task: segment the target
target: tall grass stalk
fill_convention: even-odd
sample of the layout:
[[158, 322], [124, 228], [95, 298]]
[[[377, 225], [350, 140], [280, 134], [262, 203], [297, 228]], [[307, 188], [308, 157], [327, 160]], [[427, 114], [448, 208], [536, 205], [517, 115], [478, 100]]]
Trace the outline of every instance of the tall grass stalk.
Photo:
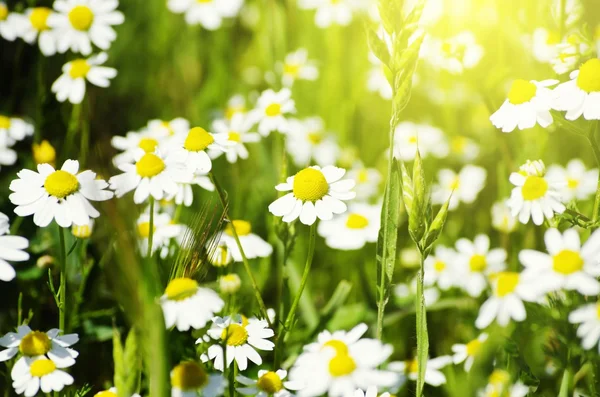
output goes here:
[[66, 304], [67, 282], [67, 258], [65, 238], [64, 231], [63, 227], [58, 226], [59, 230], [60, 260], [60, 285], [59, 292], [60, 290], [59, 317], [59, 329], [66, 333]]

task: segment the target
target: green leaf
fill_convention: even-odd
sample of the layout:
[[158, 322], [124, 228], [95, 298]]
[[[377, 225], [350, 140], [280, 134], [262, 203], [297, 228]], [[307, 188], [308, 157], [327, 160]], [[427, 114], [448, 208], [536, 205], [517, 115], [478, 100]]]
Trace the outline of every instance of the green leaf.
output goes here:
[[420, 247], [420, 242], [425, 233], [427, 225], [426, 208], [428, 205], [426, 194], [427, 185], [426, 187], [424, 174], [421, 157], [418, 148], [415, 155], [413, 170], [413, 175], [412, 179], [414, 196], [412, 202], [409, 214], [409, 232], [414, 242]]
[[560, 388], [559, 393], [557, 397], [568, 397], [569, 395], [569, 385], [571, 377], [571, 373], [569, 369], [566, 369], [563, 374], [563, 375]]
[[[123, 389], [124, 390], [123, 395], [128, 397], [136, 392], [137, 384], [141, 370], [138, 355], [138, 350], [139, 352], [137, 334], [134, 328], [132, 328], [129, 333], [126, 340], [123, 361], [127, 368], [125, 383]], [[118, 389], [120, 395], [121, 389]]]
[[412, 178], [410, 176], [404, 162], [400, 162], [401, 166], [401, 173], [402, 183], [401, 187], [402, 193], [402, 198], [407, 213], [409, 213], [412, 206], [413, 197], [414, 197]]
[[428, 356], [428, 350], [429, 346], [427, 324], [425, 304], [423, 282], [424, 273], [423, 258], [421, 261], [421, 268], [418, 275], [417, 289], [416, 310], [417, 343], [417, 365], [418, 363], [416, 397], [420, 397], [423, 395], [426, 367]]
[[447, 218], [449, 205], [452, 195], [450, 196], [443, 205], [438, 212], [436, 216], [430, 226], [428, 231], [423, 245], [426, 250], [431, 248], [435, 241], [437, 240], [443, 229], [443, 227]]
[[117, 390], [121, 390], [119, 397], [123, 396], [125, 391], [124, 388], [124, 383], [125, 379], [124, 372], [125, 371], [123, 357], [124, 356], [120, 333], [115, 326], [113, 329], [113, 351], [114, 373], [114, 378], [113, 382]]
[[387, 47], [385, 43], [377, 34], [373, 29], [369, 28], [368, 27], [367, 32], [368, 43], [370, 49], [377, 58], [385, 65], [389, 65], [390, 55]]

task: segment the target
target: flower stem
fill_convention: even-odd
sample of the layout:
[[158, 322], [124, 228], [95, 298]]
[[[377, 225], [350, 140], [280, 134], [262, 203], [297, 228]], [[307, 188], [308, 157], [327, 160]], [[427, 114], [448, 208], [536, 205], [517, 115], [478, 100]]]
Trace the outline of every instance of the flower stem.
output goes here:
[[64, 333], [68, 332], [65, 328], [66, 324], [66, 289], [67, 291], [66, 280], [67, 276], [66, 272], [67, 264], [66, 245], [65, 241], [64, 228], [59, 226], [60, 252], [60, 293], [59, 316], [59, 329]]
[[78, 104], [74, 104], [72, 108], [71, 118], [69, 122], [66, 136], [64, 149], [62, 154], [64, 156], [63, 160], [70, 158], [70, 154], [72, 149], [72, 145], [76, 134], [79, 127], [80, 117], [81, 117], [82, 103]]
[[[599, 121], [595, 127], [588, 135], [589, 140], [598, 166], [600, 170], [600, 148], [598, 144], [597, 136], [596, 132], [600, 123]], [[599, 172], [598, 183], [596, 191], [595, 199], [592, 218], [592, 222], [594, 223], [598, 221], [598, 219], [600, 208], [600, 171]]]
[[150, 206], [149, 211], [150, 211], [149, 216], [149, 225], [148, 246], [147, 256], [149, 259], [152, 255], [153, 242], [154, 222], [154, 201], [155, 201], [153, 196], [150, 196], [149, 202]]

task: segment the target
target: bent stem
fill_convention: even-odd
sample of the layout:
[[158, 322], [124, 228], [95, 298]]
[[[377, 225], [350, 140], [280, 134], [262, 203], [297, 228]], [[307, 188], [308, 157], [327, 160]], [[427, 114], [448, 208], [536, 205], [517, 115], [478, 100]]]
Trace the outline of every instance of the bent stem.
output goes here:
[[152, 255], [153, 242], [154, 222], [154, 197], [150, 195], [150, 199], [149, 203], [150, 205], [149, 212], [150, 210], [149, 217], [149, 225], [148, 246], [147, 256], [149, 259]]
[[67, 330], [65, 329], [66, 321], [66, 276], [67, 260], [64, 228], [59, 226], [60, 252], [60, 287], [59, 289], [60, 293], [59, 314], [59, 329], [65, 334]]

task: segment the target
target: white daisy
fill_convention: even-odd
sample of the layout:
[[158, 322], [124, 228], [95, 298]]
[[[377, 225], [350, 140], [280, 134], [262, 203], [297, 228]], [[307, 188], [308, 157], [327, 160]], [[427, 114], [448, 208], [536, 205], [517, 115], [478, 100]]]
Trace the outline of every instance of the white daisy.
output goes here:
[[179, 205], [183, 204], [184, 206], [188, 207], [192, 205], [194, 196], [193, 193], [193, 185], [199, 186], [203, 189], [212, 192], [215, 188], [213, 183], [208, 174], [200, 173], [195, 173], [191, 182], [189, 183], [177, 183], [178, 189], [176, 194], [171, 197], [167, 197], [167, 200], [174, 200], [175, 204]]
[[355, 198], [355, 193], [351, 191], [355, 184], [351, 179], [341, 180], [345, 173], [344, 169], [333, 166], [322, 167], [314, 166], [303, 169], [293, 176], [287, 178], [286, 182], [276, 185], [276, 190], [285, 192], [292, 191], [269, 205], [269, 211], [276, 216], [282, 216], [283, 222], [291, 222], [299, 217], [302, 224], [311, 225], [316, 221], [317, 217], [322, 220], [329, 220], [333, 218], [333, 214], [341, 214], [347, 210], [347, 205], [341, 200], [349, 200]]
[[471, 139], [465, 136], [461, 135], [456, 135], [451, 138], [449, 147], [451, 153], [457, 156], [466, 162], [471, 162], [476, 159], [479, 154], [479, 146]]
[[73, 224], [80, 225], [88, 225], [90, 218], [98, 218], [100, 214], [88, 201], [104, 201], [113, 197], [113, 193], [105, 189], [109, 186], [104, 180], [96, 179], [96, 173], [89, 170], [79, 173], [79, 162], [75, 160], [66, 160], [60, 170], [55, 170], [50, 164], [39, 164], [37, 168], [38, 172], [24, 169], [17, 173], [18, 179], [12, 180], [9, 188], [13, 193], [8, 197], [16, 207], [14, 212], [21, 217], [33, 215], [33, 221], [37, 226], [47, 227], [53, 219], [60, 227], [69, 227]]
[[562, 201], [567, 202], [575, 199], [580, 200], [585, 200], [594, 195], [596, 191], [598, 176], [598, 169], [587, 170], [583, 162], [579, 159], [572, 159], [565, 168], [558, 165], [552, 165], [548, 167], [547, 174], [548, 179], [562, 183], [563, 188], [560, 192]]
[[600, 265], [597, 258], [600, 253], [600, 231], [594, 232], [582, 246], [580, 240], [578, 232], [574, 229], [568, 229], [561, 234], [557, 229], [551, 228], [546, 231], [544, 238], [548, 254], [530, 249], [522, 250], [519, 254], [519, 259], [525, 267], [523, 275], [536, 280], [535, 285], [536, 289], [542, 293], [560, 290], [575, 290], [584, 295], [596, 295], [600, 293], [600, 283], [597, 279], [600, 274]]
[[199, 286], [197, 281], [183, 277], [172, 279], [169, 283], [160, 299], [167, 329], [176, 326], [179, 331], [187, 331], [191, 328], [196, 329], [202, 329], [214, 315], [222, 310], [224, 303], [217, 293], [208, 288], [203, 288]]
[[456, 271], [456, 252], [452, 249], [439, 245], [435, 247], [435, 252], [427, 257], [424, 262], [424, 284], [427, 286], [437, 285], [441, 290], [447, 290], [453, 286], [457, 285], [458, 281]]
[[124, 136], [113, 136], [111, 139], [111, 145], [116, 149], [122, 152], [116, 155], [113, 159], [113, 164], [117, 167], [121, 164], [135, 162], [134, 153], [139, 149], [143, 150], [146, 153], [153, 153], [158, 149], [163, 149], [165, 142], [169, 135], [167, 130], [163, 128], [144, 128], [139, 131], [130, 131]]
[[240, 94], [236, 94], [231, 97], [228, 101], [226, 107], [223, 112], [226, 119], [232, 119], [235, 114], [239, 113], [243, 114], [247, 113], [246, 102], [244, 96]]
[[590, 48], [587, 40], [583, 40], [578, 34], [570, 34], [555, 46], [555, 52], [554, 57], [549, 61], [553, 69], [557, 74], [562, 75], [572, 71], [576, 68], [582, 57], [590, 53]]
[[213, 122], [212, 127], [216, 135], [226, 137], [227, 151], [225, 152], [220, 149], [213, 150], [209, 149], [208, 153], [211, 159], [214, 159], [225, 153], [226, 158], [229, 163], [235, 163], [238, 159], [247, 159], [249, 154], [247, 149], [244, 143], [252, 143], [260, 141], [260, 134], [253, 132], [249, 132], [252, 128], [254, 123], [252, 119], [243, 113], [237, 112], [230, 118], [220, 119]]
[[453, 359], [454, 364], [459, 364], [463, 362], [465, 363], [464, 367], [465, 371], [469, 372], [476, 357], [480, 353], [483, 343], [487, 340], [488, 336], [486, 333], [481, 333], [476, 339], [472, 340], [465, 344], [455, 344], [451, 347], [454, 354]]
[[445, 39], [441, 39], [430, 36], [426, 38], [422, 46], [421, 52], [421, 56], [429, 61], [433, 67], [443, 69], [453, 74], [461, 74], [466, 70], [471, 69], [478, 65], [484, 53], [483, 47], [479, 45], [473, 33], [469, 31], [463, 31], [454, 36]]
[[226, 379], [220, 374], [208, 374], [197, 362], [187, 361], [179, 364], [172, 370], [170, 375], [172, 388], [171, 397], [215, 397], [222, 396], [225, 390], [227, 383]]
[[0, 166], [6, 166], [15, 165], [17, 158], [17, 152], [9, 147], [10, 145], [10, 138], [5, 134], [0, 134]]
[[186, 168], [177, 158], [171, 157], [165, 158], [160, 152], [152, 153], [145, 153], [143, 149], [138, 149], [133, 154], [136, 164], [131, 164], [127, 163], [121, 164], [117, 167], [124, 173], [111, 177], [109, 181], [111, 189], [115, 190], [116, 197], [121, 197], [127, 193], [135, 189], [134, 198], [134, 203], [139, 204], [143, 203], [150, 196], [157, 200], [174, 196], [178, 191], [178, 187], [177, 183], [190, 183], [193, 178], [193, 173]]
[[362, 248], [366, 243], [372, 243], [377, 241], [380, 225], [381, 209], [381, 205], [371, 205], [364, 203], [351, 203], [348, 207], [348, 212], [335, 216], [330, 220], [320, 222], [318, 226], [318, 234], [324, 238], [328, 246], [335, 249], [346, 250], [354, 250]]
[[256, 234], [252, 233], [252, 227], [249, 221], [242, 220], [232, 220], [225, 228], [220, 237], [220, 243], [224, 244], [228, 249], [228, 253], [232, 256], [234, 261], [241, 262], [243, 258], [240, 251], [234, 236], [233, 229], [235, 229], [246, 258], [251, 259], [270, 256], [273, 251], [272, 246]]
[[250, 116], [254, 122], [258, 122], [258, 132], [263, 136], [268, 136], [273, 131], [278, 131], [286, 134], [289, 130], [289, 122], [285, 115], [296, 112], [295, 103], [291, 96], [291, 92], [288, 88], [284, 88], [277, 92], [270, 89], [263, 91], [258, 99], [255, 109], [251, 111]]
[[94, 220], [90, 219], [89, 223], [85, 225], [75, 225], [75, 224], [71, 227], [71, 231], [74, 237], [76, 237], [82, 239], [89, 239], [93, 231], [94, 225]]
[[206, 29], [211, 30], [217, 30], [222, 24], [223, 19], [234, 17], [238, 14], [244, 3], [244, 0], [204, 0], [200, 1], [196, 0], [169, 0], [167, 6], [172, 12], [185, 14], [185, 21], [190, 25], [195, 25], [199, 24]]
[[195, 173], [197, 172], [205, 174], [211, 171], [212, 167], [212, 162], [208, 152], [210, 150], [214, 152], [218, 150], [226, 151], [229, 145], [234, 145], [228, 143], [228, 136], [221, 134], [213, 134], [200, 127], [195, 127], [190, 129], [186, 135], [178, 135], [174, 136], [169, 150], [169, 156], [174, 158], [181, 163], [186, 165], [189, 171]]
[[6, 235], [9, 231], [9, 218], [4, 214], [0, 212], [0, 280], [8, 282], [14, 279], [16, 275], [15, 271], [8, 261], [15, 262], [25, 261], [29, 259], [29, 254], [23, 250], [29, 247], [29, 242], [25, 237]]
[[524, 384], [520, 382], [511, 385], [507, 383], [500, 385], [488, 384], [485, 389], [478, 393], [478, 397], [496, 397], [500, 396], [505, 397], [526, 397], [529, 393], [529, 387]]
[[295, 164], [299, 167], [305, 167], [312, 161], [322, 167], [328, 164], [335, 164], [340, 152], [340, 148], [336, 142], [334, 135], [325, 131], [323, 120], [319, 117], [312, 117], [302, 120], [293, 119], [289, 120], [289, 129], [286, 139], [286, 149], [291, 156]]
[[[207, 331], [207, 335], [214, 340], [219, 341], [209, 347], [207, 353], [201, 355], [202, 362], [214, 361], [214, 368], [220, 371], [224, 371], [224, 355], [226, 356], [227, 364], [227, 368], [231, 365], [234, 358], [240, 371], [246, 370], [249, 360], [257, 365], [262, 365], [262, 358], [256, 350], [271, 351], [275, 344], [267, 339], [273, 337], [274, 333], [269, 327], [266, 320], [256, 320], [248, 321], [244, 316], [237, 316], [234, 318], [228, 316], [223, 318], [219, 317], [214, 317], [212, 327]], [[226, 345], [226, 350], [224, 354], [222, 345]], [[203, 339], [198, 339], [195, 343], [201, 343]]]
[[[439, 370], [452, 363], [452, 356], [441, 356], [439, 357], [427, 360], [424, 380], [426, 384], [436, 387], [446, 383], [446, 376]], [[387, 368], [390, 370], [404, 374], [411, 380], [416, 381], [417, 379], [418, 364], [416, 358], [411, 360], [395, 362], [390, 363]]]
[[34, 131], [34, 125], [20, 118], [4, 116], [5, 115], [0, 114], [0, 133], [6, 146], [11, 146], [18, 141], [22, 140], [26, 137], [33, 135]]
[[[415, 299], [417, 298], [417, 287], [418, 277], [414, 276], [409, 282], [397, 284], [394, 289], [394, 293], [400, 305], [409, 305], [414, 306]], [[425, 306], [428, 307], [438, 301], [440, 297], [440, 292], [435, 286], [425, 286], [423, 291]], [[415, 265], [418, 265], [419, 258], [417, 258]], [[415, 255], [419, 255], [417, 251]], [[406, 265], [406, 261], [402, 264]]]
[[[160, 213], [155, 210], [153, 221], [153, 237], [152, 254], [159, 250], [161, 258], [166, 258], [169, 254], [171, 242], [174, 241], [179, 245], [181, 245], [187, 230], [186, 226], [174, 223], [170, 214], [165, 212]], [[139, 246], [140, 252], [143, 256], [147, 255], [150, 231], [150, 215], [148, 211], [140, 215], [137, 221], [137, 228], [139, 240]]]
[[6, 40], [10, 41], [14, 41], [19, 35], [19, 15], [15, 13], [11, 13], [8, 8], [5, 2], [0, 1], [0, 36]]
[[78, 104], [82, 102], [84, 98], [86, 90], [86, 80], [93, 85], [104, 88], [110, 86], [110, 80], [117, 76], [117, 69], [101, 66], [108, 59], [106, 53], [101, 53], [86, 59], [80, 58], [66, 63], [62, 68], [63, 74], [52, 84], [51, 91], [56, 94], [56, 97], [59, 102], [63, 102], [68, 99], [71, 104]]
[[319, 72], [314, 61], [310, 61], [308, 58], [308, 50], [301, 48], [293, 52], [287, 54], [283, 63], [278, 65], [282, 73], [282, 82], [284, 86], [291, 87], [296, 80], [308, 80], [313, 81], [318, 78]]
[[438, 182], [433, 186], [432, 201], [435, 204], [442, 204], [446, 202], [450, 196], [449, 210], [453, 210], [457, 208], [460, 202], [470, 204], [474, 202], [485, 184], [487, 173], [485, 169], [481, 167], [468, 164], [461, 169], [458, 174], [449, 169], [443, 169], [438, 172]]
[[241, 280], [239, 276], [235, 273], [232, 273], [219, 277], [219, 290], [224, 294], [234, 294], [240, 289], [241, 285]]
[[276, 371], [259, 370], [258, 375], [258, 379], [254, 380], [244, 376], [240, 375], [235, 378], [242, 386], [235, 389], [243, 395], [254, 395], [257, 397], [267, 397], [271, 396], [276, 397], [289, 397], [294, 396], [293, 392], [302, 389], [304, 385], [301, 382], [285, 380], [287, 376], [287, 371], [280, 369]]
[[348, 0], [299, 0], [299, 7], [305, 9], [316, 9], [315, 20], [316, 25], [321, 28], [326, 28], [333, 24], [345, 26], [351, 22], [352, 18], [353, 10], [351, 2]]
[[507, 204], [507, 200], [503, 200], [494, 203], [491, 210], [492, 220], [492, 227], [501, 232], [506, 233], [510, 233], [516, 229], [517, 219], [511, 214], [511, 210]]
[[478, 234], [472, 242], [464, 238], [457, 240], [456, 245], [457, 252], [455, 258], [458, 275], [457, 275], [460, 285], [471, 297], [479, 297], [487, 285], [487, 280], [486, 276], [502, 271], [506, 268], [506, 263], [507, 255], [505, 250], [501, 248], [490, 249], [490, 241], [488, 236], [483, 234]]
[[554, 109], [566, 112], [565, 118], [568, 120], [575, 120], [582, 116], [587, 120], [600, 120], [600, 59], [594, 58], [582, 64], [579, 69], [570, 73], [570, 80], [557, 86], [555, 90], [556, 97], [554, 101]]
[[[118, 397], [118, 393], [116, 387], [112, 387], [107, 390], [101, 391], [95, 394], [94, 397]], [[132, 397], [141, 397], [139, 394], [135, 393], [130, 396]]]
[[35, 7], [26, 9], [22, 18], [18, 19], [20, 35], [23, 40], [30, 44], [34, 43], [37, 39], [40, 50], [44, 56], [49, 56], [53, 55], [57, 52], [56, 43], [56, 35], [50, 28], [47, 22], [49, 17], [53, 12], [50, 8], [44, 7]]
[[448, 153], [449, 148], [446, 142], [446, 138], [441, 130], [432, 126], [410, 122], [400, 122], [395, 130], [394, 139], [394, 157], [404, 161], [409, 161], [414, 159], [418, 148], [422, 159], [432, 155], [437, 158], [445, 157]]
[[367, 168], [360, 162], [355, 162], [351, 169], [348, 171], [347, 178], [355, 181], [356, 200], [368, 201], [379, 194], [379, 186], [382, 179], [381, 173], [376, 168]]
[[389, 392], [385, 392], [381, 394], [378, 394], [377, 389], [377, 387], [373, 386], [371, 386], [367, 388], [366, 392], [360, 389], [357, 389], [354, 394], [354, 397], [390, 397], [390, 393]]
[[17, 394], [23, 394], [27, 397], [32, 397], [36, 395], [41, 388], [42, 393], [59, 392], [66, 386], [73, 384], [74, 380], [72, 376], [62, 370], [71, 365], [59, 364], [42, 356], [29, 357], [15, 364], [12, 371], [13, 387]]
[[561, 39], [559, 32], [541, 27], [539, 27], [534, 30], [532, 37], [532, 48], [534, 57], [540, 62], [548, 63], [557, 56], [557, 44], [559, 44]]
[[576, 335], [582, 339], [581, 344], [584, 349], [589, 350], [598, 344], [600, 340], [600, 303], [596, 303], [586, 304], [573, 311], [569, 315], [569, 322], [573, 324], [579, 324]]
[[373, 53], [369, 52], [368, 58], [371, 64], [367, 78], [367, 87], [368, 91], [378, 93], [383, 99], [390, 100], [393, 94], [393, 90], [387, 77], [388, 74], [390, 74], [389, 70]]
[[58, 52], [64, 53], [69, 49], [76, 53], [80, 53], [87, 56], [92, 53], [92, 44], [103, 50], [108, 50], [111, 44], [116, 38], [116, 33], [112, 27], [114, 25], [121, 25], [124, 21], [123, 13], [116, 11], [118, 0], [55, 0], [53, 6], [55, 13], [51, 14], [47, 21], [48, 25], [55, 30]]
[[219, 240], [216, 245], [216, 247], [211, 244], [207, 247], [208, 255], [208, 260], [213, 266], [218, 267], [225, 267], [230, 264], [233, 260], [232, 256], [229, 249], [223, 240]]
[[511, 211], [512, 216], [517, 217], [521, 223], [526, 224], [531, 217], [534, 224], [541, 225], [545, 218], [549, 220], [553, 218], [554, 213], [564, 213], [565, 207], [561, 202], [560, 190], [564, 185], [560, 182], [550, 181], [545, 174], [545, 164], [540, 160], [532, 162], [528, 160], [526, 164], [522, 165], [519, 172], [512, 172], [509, 178], [510, 182], [515, 186], [511, 192], [511, 196], [507, 203]]
[[147, 124], [147, 129], [155, 132], [160, 136], [166, 135], [171, 136], [182, 134], [184, 135], [187, 134], [190, 129], [189, 121], [183, 118], [179, 117], [168, 121], [157, 119], [150, 120]]

